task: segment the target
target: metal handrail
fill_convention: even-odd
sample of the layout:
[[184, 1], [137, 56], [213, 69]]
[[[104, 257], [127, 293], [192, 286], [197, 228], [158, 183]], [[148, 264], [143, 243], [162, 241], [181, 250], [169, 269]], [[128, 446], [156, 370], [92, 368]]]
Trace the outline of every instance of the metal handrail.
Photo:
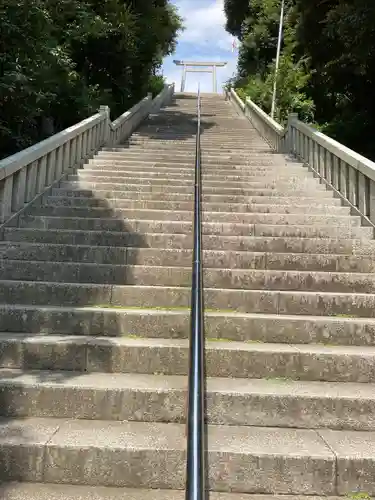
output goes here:
[[201, 104], [200, 91], [198, 87], [197, 110], [197, 124], [195, 170], [194, 199], [194, 238], [192, 274], [191, 311], [191, 325], [189, 357], [188, 402], [187, 429], [187, 459], [186, 482], [186, 500], [205, 500], [206, 496], [205, 479], [206, 472], [205, 455], [205, 399], [204, 346], [204, 311], [203, 288], [202, 253], [202, 227], [201, 204], [201, 146], [200, 142], [201, 128]]

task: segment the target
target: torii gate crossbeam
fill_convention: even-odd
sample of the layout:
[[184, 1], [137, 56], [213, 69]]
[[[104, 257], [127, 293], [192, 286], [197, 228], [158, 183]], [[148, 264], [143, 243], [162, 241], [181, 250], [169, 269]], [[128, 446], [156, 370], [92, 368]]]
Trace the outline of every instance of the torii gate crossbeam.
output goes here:
[[226, 66], [227, 62], [223, 62], [189, 61], [174, 60], [173, 62], [178, 66], [182, 66], [181, 92], [185, 92], [186, 79], [187, 73], [193, 73], [197, 72], [202, 73], [212, 73], [213, 77], [213, 92], [217, 94], [217, 68]]

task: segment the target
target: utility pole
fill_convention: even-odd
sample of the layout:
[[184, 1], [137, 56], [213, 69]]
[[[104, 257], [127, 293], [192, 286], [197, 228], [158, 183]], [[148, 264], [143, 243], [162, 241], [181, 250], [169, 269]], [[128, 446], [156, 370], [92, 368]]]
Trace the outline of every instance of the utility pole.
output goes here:
[[277, 47], [276, 61], [274, 81], [273, 90], [272, 104], [271, 109], [271, 118], [274, 118], [276, 102], [277, 83], [277, 79], [279, 66], [281, 47], [282, 38], [283, 32], [284, 12], [285, 0], [282, 0], [281, 9], [279, 28], [278, 42]]

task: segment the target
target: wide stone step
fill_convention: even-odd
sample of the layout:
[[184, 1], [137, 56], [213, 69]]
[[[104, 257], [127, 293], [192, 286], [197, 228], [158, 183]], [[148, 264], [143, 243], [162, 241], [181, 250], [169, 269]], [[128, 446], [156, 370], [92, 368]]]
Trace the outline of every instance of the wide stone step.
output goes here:
[[[192, 141], [196, 140], [197, 127], [196, 123], [192, 126], [184, 124], [162, 123], [158, 122], [141, 128], [133, 134], [132, 138], [136, 138], [148, 140], [163, 140], [172, 142], [176, 140], [183, 141]], [[221, 126], [215, 130], [208, 131], [205, 127], [208, 124], [203, 120], [201, 123], [201, 140], [208, 142], [212, 141], [217, 142], [220, 138], [230, 146], [231, 142], [246, 145], [247, 141], [259, 140], [259, 138], [253, 130], [249, 129], [236, 130], [232, 128]], [[269, 148], [268, 144], [263, 143], [263, 148]]]
[[[135, 219], [144, 220], [153, 220], [180, 221], [191, 222], [193, 219], [193, 210], [162, 209], [132, 208], [125, 208], [77, 207], [55, 206], [45, 206], [41, 207], [30, 208], [29, 212], [30, 216], [57, 217], [78, 217], [89, 219], [101, 218], [106, 219], [116, 218], [117, 222]], [[351, 226], [360, 227], [361, 220], [359, 216], [322, 214], [294, 213], [279, 213], [275, 210], [273, 213], [225, 211], [209, 211], [205, 209], [202, 215], [203, 222], [215, 222], [249, 224], [298, 225], [323, 224], [321, 225]]]
[[[111, 150], [105, 149], [102, 150], [103, 153], [119, 153], [136, 152], [142, 154], [143, 152], [168, 153], [174, 152], [177, 154], [182, 154], [189, 153], [195, 155], [195, 151], [196, 141], [187, 142], [185, 141], [161, 141], [157, 140], [151, 141], [136, 141], [130, 140], [129, 143], [121, 148], [115, 148]], [[260, 151], [267, 151], [263, 144], [259, 142], [248, 143], [245, 145], [241, 145], [217, 144], [206, 141], [206, 143], [201, 143], [202, 153], [206, 155], [215, 155], [219, 154], [230, 155], [244, 155], [249, 156]], [[270, 148], [268, 153], [273, 154], [273, 152]]]
[[[226, 183], [222, 181], [221, 185], [212, 185], [203, 187], [203, 194], [214, 194], [248, 196], [304, 197], [308, 193], [312, 194], [312, 190], [317, 200], [331, 198], [333, 197], [333, 193], [325, 190], [323, 186], [319, 189], [317, 188], [321, 185], [316, 185], [313, 179], [311, 184], [306, 183], [301, 185], [283, 184], [279, 183], [277, 186], [273, 183], [268, 183], [264, 180], [257, 183], [246, 183], [239, 187], [226, 187]], [[60, 183], [60, 188], [67, 190], [78, 190], [83, 191], [87, 190], [116, 191], [127, 194], [129, 192], [134, 191], [143, 193], [160, 192], [171, 193], [192, 194], [193, 184], [183, 185], [177, 180], [173, 182], [154, 184], [147, 183], [141, 184], [137, 183], [131, 184], [129, 180], [117, 183], [113, 182], [106, 182], [98, 180], [94, 182], [83, 180], [78, 181], [64, 181]]]
[[[159, 123], [144, 128], [135, 133], [134, 137], [144, 138], [149, 139], [168, 140], [172, 141], [177, 140], [187, 140], [191, 139], [195, 140], [196, 136], [197, 126], [181, 128], [179, 131], [174, 127], [172, 128], [164, 127]], [[210, 132], [204, 130], [201, 136], [203, 141], [211, 142], [212, 141], [221, 141], [229, 145], [234, 142], [246, 144], [249, 137], [248, 129], [244, 129], [240, 131], [236, 131], [219, 127], [221, 128]], [[250, 134], [250, 139], [252, 138], [257, 139], [256, 135]], [[263, 144], [263, 148], [268, 148], [268, 144]], [[204, 129], [204, 120], [202, 123]]]
[[[191, 211], [193, 207], [193, 201], [142, 200], [126, 199], [119, 199], [80, 198], [49, 196], [43, 204], [49, 207], [96, 208], [115, 209], [136, 209], [186, 211]], [[269, 205], [265, 203], [260, 204], [230, 203], [207, 203], [203, 201], [202, 206], [203, 212], [212, 212], [263, 213], [310, 214], [349, 215], [350, 211], [350, 207], [322, 205], [324, 204], [313, 205], [307, 203], [303, 204], [303, 199], [299, 205], [283, 205], [279, 204]]]
[[[308, 176], [294, 175], [289, 173], [282, 175], [276, 179], [273, 175], [263, 172], [261, 176], [253, 175], [237, 175], [227, 176], [216, 173], [204, 177], [203, 191], [216, 186], [220, 190], [229, 188], [242, 189], [251, 189], [258, 188], [286, 190], [287, 191], [298, 189], [313, 190], [319, 192], [326, 191], [325, 186], [319, 183], [313, 176]], [[169, 175], [165, 172], [158, 174], [148, 176], [146, 171], [142, 173], [130, 172], [126, 174], [120, 171], [115, 172], [100, 171], [80, 170], [77, 175], [68, 175], [68, 181], [75, 182], [101, 184], [117, 184], [125, 191], [128, 185], [152, 185], [155, 189], [159, 185], [173, 186], [177, 189], [180, 186], [190, 188], [194, 183], [193, 177], [177, 174], [177, 176]]]
[[[303, 176], [288, 176], [279, 178], [276, 180], [272, 177], [266, 177], [259, 181], [256, 177], [251, 179], [239, 178], [230, 180], [220, 176], [203, 179], [203, 190], [209, 187], [242, 189], [243, 188], [271, 188], [290, 191], [290, 190], [301, 189], [321, 191], [326, 191], [325, 185], [319, 184], [313, 177]], [[193, 183], [193, 179], [169, 176], [165, 177], [159, 176], [136, 176], [134, 173], [129, 176], [119, 175], [119, 173], [99, 175], [95, 172], [91, 173], [84, 170], [80, 170], [77, 175], [69, 175], [67, 179], [71, 182], [94, 183], [112, 183], [117, 184], [125, 190], [128, 184], [133, 185], [149, 185], [156, 186], [160, 185], [175, 186], [183, 186], [190, 187]]]
[[[227, 136], [224, 131], [224, 134], [208, 135], [205, 134], [201, 135], [201, 143], [202, 149], [206, 150], [206, 148], [216, 150], [225, 149], [233, 151], [245, 151], [254, 152], [258, 151], [267, 152], [274, 155], [274, 152], [267, 144], [259, 142], [255, 136], [249, 138], [247, 134], [243, 136], [233, 136], [229, 132]], [[129, 147], [159, 144], [165, 146], [165, 149], [173, 149], [173, 145], [177, 147], [181, 145], [183, 149], [190, 146], [193, 149], [196, 144], [196, 128], [190, 132], [183, 134], [170, 134], [166, 131], [152, 132], [154, 131], [147, 131], [137, 136], [132, 136], [131, 139], [122, 145], [122, 150]], [[122, 152], [115, 149], [110, 150], [102, 149], [103, 152]]]
[[[141, 169], [137, 171], [127, 170], [120, 168], [114, 169], [102, 168], [100, 167], [94, 168], [90, 165], [85, 168], [78, 171], [76, 175], [70, 175], [68, 179], [75, 180], [78, 178], [107, 178], [114, 179], [118, 178], [122, 179], [147, 178], [154, 180], [159, 178], [164, 179], [166, 175], [168, 178], [179, 179], [184, 183], [193, 182], [194, 177], [194, 173], [193, 169], [185, 169], [185, 173], [182, 169], [176, 170], [159, 170], [154, 168], [149, 171]], [[231, 174], [218, 172], [206, 173], [202, 173], [202, 180], [204, 184], [208, 184], [212, 181], [230, 182], [239, 181], [243, 183], [256, 181], [260, 175], [268, 182], [275, 181], [275, 172], [258, 171], [240, 172], [233, 171]], [[283, 172], [279, 170], [277, 177], [277, 182], [300, 182], [305, 180], [314, 178], [312, 173], [303, 170], [292, 172], [286, 167]]]
[[[187, 267], [192, 265], [192, 249], [175, 248], [141, 248], [105, 246], [77, 245], [70, 245], [47, 243], [11, 242], [0, 242], [0, 259], [33, 261], [70, 262], [121, 265], [178, 266]], [[276, 253], [221, 250], [203, 250], [204, 267], [209, 268], [256, 269], [309, 271], [375, 273], [375, 257], [333, 254]]]
[[[99, 153], [96, 157], [97, 161], [108, 160], [106, 161], [136, 160], [141, 161], [149, 159], [155, 161], [172, 160], [176, 163], [195, 162], [195, 152], [175, 152], [174, 149], [165, 152], [155, 151], [149, 151], [145, 150], [141, 151], [134, 151], [130, 149], [122, 153], [111, 152], [113, 153], [105, 152]], [[238, 153], [225, 154], [217, 151], [216, 154], [208, 154], [202, 150], [202, 164], [229, 162], [234, 163], [246, 163], [247, 158], [250, 157], [254, 160], [280, 161], [282, 163], [286, 161], [285, 157], [281, 158], [276, 155], [271, 155], [261, 150], [259, 153], [253, 152], [252, 154], [242, 153], [244, 154]]]
[[[297, 162], [275, 154], [271, 155], [261, 154], [251, 154], [253, 155], [241, 158], [236, 158], [236, 162], [226, 159], [215, 159], [215, 161], [205, 161], [204, 166], [205, 171], [225, 169], [234, 169], [250, 167], [268, 167], [281, 168], [287, 165], [294, 166], [302, 166]], [[156, 165], [181, 166], [181, 168], [194, 168], [195, 158], [187, 157], [176, 162], [173, 155], [165, 155], [161, 158], [155, 158], [155, 153], [152, 157], [139, 159], [136, 155], [130, 158], [104, 158], [97, 156], [88, 160], [87, 165], [93, 165], [98, 164], [102, 165], [106, 164], [115, 166], [134, 165], [132, 166], [141, 165], [149, 166]]]
[[[265, 155], [261, 154], [257, 155], [253, 155], [250, 157], [242, 158], [238, 158], [234, 161], [219, 158], [214, 160], [205, 161], [204, 169], [208, 171], [211, 169], [247, 167], [256, 166], [267, 166], [280, 167], [288, 165], [291, 163], [288, 159], [283, 158], [276, 155]], [[167, 164], [175, 166], [177, 165], [185, 167], [194, 168], [194, 163], [195, 159], [187, 157], [176, 161], [173, 155], [157, 158], [153, 154], [151, 157], [139, 159], [139, 157], [129, 158], [111, 158], [107, 159], [99, 157], [95, 157], [87, 162], [88, 165], [105, 164], [117, 166], [126, 165], [154, 165]]]
[[62, 229], [57, 230], [47, 229], [25, 228], [21, 229], [15, 228], [5, 228], [4, 233], [4, 239], [7, 241], [20, 242], [24, 241], [44, 243], [56, 243], [64, 245], [83, 245], [98, 246], [130, 247], [145, 248], [149, 247], [158, 248], [181, 248], [192, 249], [192, 235], [179, 234], [151, 233], [120, 232], [102, 231], [87, 231], [83, 230], [79, 231]]
[[[142, 234], [149, 233], [187, 234], [192, 234], [192, 223], [187, 221], [176, 221], [148, 219], [133, 219], [95, 218], [31, 216], [20, 216], [19, 227], [49, 230], [53, 229], [62, 230], [85, 231], [99, 231], [129, 233], [137, 234], [138, 246], [146, 246], [142, 242]], [[318, 225], [310, 220], [306, 221], [307, 225], [281, 225], [220, 222], [204, 222], [202, 226], [203, 235], [238, 236], [289, 237], [312, 238], [330, 238], [335, 237], [355, 239], [360, 238], [372, 238], [373, 232], [372, 228], [359, 227], [346, 223], [340, 226]]]
[[[192, 249], [192, 235], [180, 234], [152, 233], [136, 233], [132, 232], [88, 231], [58, 230], [27, 228], [4, 228], [4, 241], [20, 242], [24, 241], [38, 243], [53, 243], [71, 245], [112, 246], [147, 248], [159, 248]], [[375, 249], [374, 240], [370, 239], [332, 239], [332, 234], [326, 238], [269, 237], [218, 235], [203, 235], [204, 248], [213, 250], [228, 251], [246, 251], [283, 253], [287, 252], [302, 253], [341, 254], [347, 255], [374, 256]]]
[[[187, 377], [177, 376], [117, 373], [97, 373], [97, 361], [94, 351], [94, 342], [87, 348], [86, 372], [70, 371], [25, 371], [14, 369], [0, 369], [0, 389], [5, 400], [0, 410], [1, 417], [49, 417], [94, 420], [121, 421], [168, 422], [183, 423], [186, 419]], [[228, 425], [305, 428], [327, 427], [332, 429], [375, 430], [375, 388], [374, 384], [309, 382], [273, 378], [263, 379], [208, 378], [206, 406], [208, 423], [218, 425]], [[40, 351], [41, 357], [46, 357], [50, 352]], [[83, 343], [77, 343], [77, 347], [81, 347]]]
[[[375, 363], [375, 348], [351, 346], [300, 345], [249, 343], [230, 341], [208, 341], [206, 343], [206, 372], [208, 377], [255, 378], [271, 380], [280, 378], [290, 380], [340, 382], [373, 383], [375, 379], [374, 369]], [[187, 339], [139, 338], [132, 336], [120, 338], [111, 338], [71, 339], [70, 352], [75, 344], [80, 351], [86, 353], [85, 364], [77, 369], [88, 372], [102, 372], [157, 375], [166, 376], [176, 375], [185, 376], [188, 372], [189, 345]], [[47, 343], [47, 348], [38, 351], [41, 357], [38, 369], [53, 365], [48, 360], [54, 344]], [[65, 377], [63, 372], [57, 379]], [[37, 345], [33, 345], [34, 353]], [[232, 423], [229, 415], [227, 420]], [[64, 360], [60, 360], [60, 366]]]
[[[40, 343], [55, 342], [56, 334], [67, 335], [85, 335], [114, 337], [135, 334], [141, 338], [187, 338], [190, 334], [190, 311], [189, 307], [144, 309], [137, 307], [122, 308], [95, 306], [74, 306], [16, 305], [12, 304], [0, 304], [0, 331], [5, 332], [2, 338], [2, 366], [20, 368], [26, 365], [21, 364], [15, 365], [9, 359], [16, 355], [19, 360], [26, 359], [23, 353], [25, 339], [31, 334], [37, 350]], [[375, 346], [375, 320], [371, 318], [364, 318], [341, 316], [305, 316], [249, 313], [245, 314], [228, 311], [210, 311], [206, 308], [205, 317], [205, 330], [207, 338], [239, 341], [304, 344], [315, 343], [334, 345], [342, 345]], [[46, 365], [38, 365], [38, 368], [51, 369], [52, 362], [56, 369], [77, 369], [76, 359], [82, 361], [76, 347], [76, 341], [72, 340], [74, 354], [69, 350], [70, 363], [59, 364], [70, 344], [64, 338], [64, 343], [58, 348], [54, 345]], [[41, 338], [40, 334], [53, 334], [53, 336]], [[33, 353], [33, 360], [40, 358]], [[31, 369], [36, 365], [27, 365]]]
[[[42, 282], [1, 280], [0, 303], [9, 304], [40, 305], [47, 304], [51, 305], [83, 307], [87, 306], [106, 305], [110, 307], [129, 307], [152, 308], [157, 307], [172, 308], [189, 307], [190, 299], [190, 287], [122, 285], [108, 285], [52, 282]], [[299, 315], [366, 317], [371, 318], [375, 317], [375, 294], [293, 291], [251, 290], [209, 288], [205, 289], [205, 304], [208, 309], [247, 313]]]
[[[241, 137], [245, 135], [251, 138], [256, 138], [261, 139], [256, 130], [250, 124], [243, 120], [234, 117], [226, 116], [226, 117], [221, 114], [214, 116], [214, 120], [212, 119], [213, 115], [206, 111], [202, 113], [201, 120], [201, 136], [213, 134], [218, 135], [222, 134], [224, 138], [226, 133], [230, 133], [232, 137]], [[163, 130], [170, 134], [182, 134], [188, 136], [190, 131], [196, 133], [197, 126], [196, 109], [193, 117], [189, 112], [189, 119], [184, 118], [180, 120], [181, 116], [171, 115], [172, 114], [155, 116], [141, 124], [139, 128], [135, 131], [133, 135], [143, 135], [147, 136], [147, 131], [156, 131], [159, 129]]]
[[[194, 162], [195, 155], [194, 153], [188, 154], [189, 153], [174, 154], [173, 149], [168, 153], [161, 153], [143, 151], [142, 153], [130, 150], [125, 153], [103, 153], [99, 153], [94, 161], [103, 161], [105, 160], [114, 162], [129, 161], [140, 161], [149, 160], [154, 161], [173, 160], [174, 163], [179, 163]], [[226, 154], [226, 155], [219, 153], [210, 155], [206, 154], [202, 150], [202, 160], [204, 164], [215, 164], [230, 163], [239, 164], [243, 163], [246, 164], [249, 158], [256, 162], [264, 161], [266, 165], [269, 164], [274, 164], [279, 161], [282, 165], [286, 162], [286, 158], [276, 154], [270, 155], [265, 152], [253, 153], [250, 155], [242, 154]]]
[[[160, 191], [145, 193], [130, 191], [110, 191], [98, 189], [90, 190], [77, 189], [73, 190], [58, 188], [53, 188], [52, 195], [67, 198], [88, 198], [100, 200], [107, 200], [108, 198], [118, 200], [148, 200], [171, 201], [193, 201], [194, 193], [164, 193]], [[312, 197], [305, 196], [302, 200], [301, 197], [286, 196], [275, 196], [275, 192], [268, 196], [262, 195], [257, 196], [235, 195], [222, 195], [221, 194], [202, 194], [202, 201], [213, 203], [234, 203], [255, 204], [272, 205], [276, 204], [285, 205], [300, 205], [301, 203], [310, 205], [331, 207], [334, 206], [341, 206], [341, 200], [332, 196], [317, 200], [316, 196]]]
[[[112, 487], [84, 486], [64, 484], [20, 483], [13, 482], [3, 484], [0, 488], [0, 495], [3, 500], [23, 500], [26, 498], [30, 500], [185, 500], [185, 490], [170, 490]], [[255, 495], [236, 493], [221, 493], [211, 492], [208, 494], [209, 500], [278, 500], [275, 496], [271, 495]], [[304, 500], [342, 500], [338, 497], [310, 497], [306, 496]], [[283, 500], [296, 500], [291, 496], [283, 495]]]
[[[12, 336], [13, 349], [2, 363], [2, 367], [9, 369], [18, 368], [35, 369], [51, 370], [51, 380], [54, 370], [63, 370], [60, 376], [56, 375], [55, 380], [63, 380], [67, 370], [75, 370], [77, 380], [81, 373], [106, 372], [122, 374], [142, 374], [168, 376], [186, 376], [188, 371], [189, 343], [187, 339], [144, 338], [133, 335], [129, 337], [70, 337], [30, 338], [23, 339], [21, 367], [19, 355], [21, 348], [19, 340]], [[315, 344], [277, 344], [256, 342], [250, 343], [225, 340], [215, 341], [208, 339], [206, 343], [206, 373], [208, 377], [226, 377], [242, 379], [263, 379], [275, 382], [286, 382], [291, 380], [351, 383], [375, 383], [375, 348], [355, 346], [331, 346]], [[44, 414], [24, 415], [15, 412], [14, 416], [60, 416], [57, 407], [52, 415]], [[220, 423], [235, 423], [230, 416], [224, 414]], [[374, 415], [369, 416], [368, 429], [374, 428]], [[64, 414], [63, 417], [80, 418], [94, 418], [81, 416]], [[22, 405], [15, 404], [14, 412], [22, 411]], [[135, 419], [127, 414], [118, 419]], [[106, 380], [102, 378], [103, 387], [107, 388]], [[0, 389], [4, 373], [0, 373]], [[241, 382], [239, 382], [236, 393], [240, 392]], [[38, 404], [35, 400], [35, 411], [38, 412]], [[4, 406], [1, 407], [0, 414], [4, 415]], [[62, 357], [56, 364], [57, 355]], [[74, 350], [73, 360], [69, 358]], [[358, 392], [352, 392], [353, 399]], [[185, 380], [184, 391], [188, 387]], [[254, 421], [246, 425], [254, 425]], [[233, 384], [233, 391], [237, 387]]]
[[[105, 264], [151, 265], [164, 266], [192, 266], [192, 249], [186, 249], [114, 247], [108, 246], [73, 245], [33, 243], [15, 243], [1, 242], [0, 247], [0, 255], [1, 259], [61, 262], [71, 262]], [[203, 251], [204, 262], [207, 267], [219, 267], [250, 268], [265, 267], [267, 263], [267, 253], [256, 253], [208, 250]], [[335, 270], [340, 256], [331, 256], [327, 258], [322, 257], [328, 270]], [[358, 268], [364, 269], [372, 269], [372, 260], [361, 257], [358, 261]], [[344, 262], [342, 258], [342, 266], [346, 269], [350, 266], [355, 267], [355, 257], [351, 261], [348, 256]], [[283, 260], [289, 257], [281, 255], [280, 260], [273, 263], [271, 258], [270, 264], [282, 266]], [[291, 265], [292, 260], [288, 259], [287, 265]], [[320, 267], [319, 259], [316, 265]], [[303, 259], [302, 267], [306, 259]]]
[[[86, 283], [147, 286], [176, 286], [191, 287], [191, 268], [176, 266], [152, 266], [128, 264], [129, 265], [68, 262], [48, 262], [2, 259], [0, 263], [1, 276], [3, 280], [48, 281], [57, 281], [61, 283]], [[375, 293], [375, 276], [368, 273], [339, 273], [311, 271], [235, 269], [206, 268], [204, 270], [204, 285], [210, 288], [253, 290], [298, 290], [327, 292], [371, 294]]]
[[[186, 452], [185, 426], [181, 424], [71, 420], [42, 418], [4, 420], [1, 429], [1, 441], [3, 448], [7, 450], [7, 469], [3, 479], [34, 482], [63, 483], [104, 486], [183, 489], [185, 484]], [[359, 433], [354, 431], [310, 430], [231, 426], [208, 426], [208, 451], [210, 487], [214, 490], [237, 492], [306, 494], [317, 494], [326, 495], [359, 489], [373, 494], [374, 489], [368, 481], [373, 467], [373, 458], [369, 451], [373, 448], [374, 435], [370, 433]], [[367, 457], [361, 468], [362, 474], [358, 479], [358, 455]], [[31, 468], [30, 463], [39, 465]], [[265, 474], [265, 470], [273, 472]]]
[[307, 238], [311, 239], [322, 238], [330, 238], [369, 239], [373, 239], [373, 229], [369, 227], [354, 227], [347, 229], [345, 226], [339, 227], [328, 225], [315, 225], [311, 226], [307, 225], [292, 226], [284, 225], [262, 225], [258, 224], [254, 226], [254, 236], [266, 237]]
[[[183, 140], [168, 141], [147, 139], [135, 138], [130, 138], [127, 144], [113, 148], [102, 148], [102, 152], [126, 152], [129, 148], [137, 151], [145, 149], [163, 150], [175, 149], [181, 151], [190, 150], [194, 150], [196, 143], [195, 139], [185, 141]], [[248, 140], [245, 144], [236, 143], [229, 145], [217, 143], [217, 144], [202, 140], [201, 143], [203, 145], [205, 153], [223, 152], [224, 154], [229, 153], [235, 153], [239, 151], [246, 152], [250, 154], [257, 149], [265, 150], [268, 148], [259, 140]], [[269, 150], [271, 155], [273, 152], [270, 147]]]
[[[188, 165], [180, 164], [177, 167], [172, 161], [163, 163], [145, 162], [141, 164], [137, 164], [133, 165], [129, 162], [125, 164], [117, 164], [113, 162], [102, 161], [85, 165], [79, 172], [85, 172], [89, 171], [98, 172], [111, 172], [115, 172], [119, 175], [126, 175], [134, 173], [142, 175], [151, 173], [162, 176], [162, 174], [173, 176], [175, 174], [188, 177], [194, 175], [194, 163]], [[276, 166], [259, 166], [255, 165], [251, 166], [234, 166], [230, 165], [218, 168], [215, 164], [205, 168], [202, 174], [202, 178], [209, 178], [213, 176], [218, 176], [222, 177], [231, 176], [240, 176], [246, 178], [252, 178], [256, 176], [269, 176], [277, 174], [277, 176], [301, 176], [312, 177], [312, 173], [301, 166], [288, 163], [288, 164]]]

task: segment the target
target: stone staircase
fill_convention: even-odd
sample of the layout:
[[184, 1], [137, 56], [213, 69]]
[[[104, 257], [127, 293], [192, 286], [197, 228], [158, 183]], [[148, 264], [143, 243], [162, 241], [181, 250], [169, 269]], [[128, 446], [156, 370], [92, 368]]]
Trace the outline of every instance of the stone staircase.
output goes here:
[[[18, 221], [18, 226], [5, 228], [0, 248], [0, 348], [1, 352], [0, 433], [0, 498], [10, 500], [183, 500], [185, 480], [185, 427], [191, 270], [196, 96], [181, 95], [158, 115], [151, 116], [123, 146], [104, 150]], [[375, 495], [375, 250], [371, 228], [366, 228], [297, 161], [272, 152], [232, 104], [217, 96], [203, 95], [202, 139], [207, 376], [208, 452], [211, 500], [251, 500], [252, 494], [336, 496], [359, 492]]]

